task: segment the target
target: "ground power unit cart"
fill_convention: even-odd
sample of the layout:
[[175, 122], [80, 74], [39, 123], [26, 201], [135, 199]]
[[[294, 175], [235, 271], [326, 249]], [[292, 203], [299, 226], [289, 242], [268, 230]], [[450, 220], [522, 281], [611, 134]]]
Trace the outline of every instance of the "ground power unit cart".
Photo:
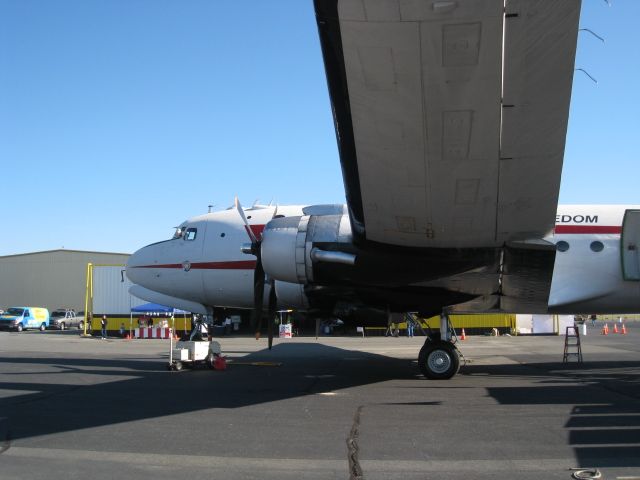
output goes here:
[[197, 368], [199, 366], [206, 366], [212, 369], [221, 370], [226, 367], [226, 363], [221, 354], [221, 344], [215, 341], [199, 340], [189, 340], [185, 341], [179, 341], [171, 348], [168, 369], [178, 371], [183, 369], [183, 367]]

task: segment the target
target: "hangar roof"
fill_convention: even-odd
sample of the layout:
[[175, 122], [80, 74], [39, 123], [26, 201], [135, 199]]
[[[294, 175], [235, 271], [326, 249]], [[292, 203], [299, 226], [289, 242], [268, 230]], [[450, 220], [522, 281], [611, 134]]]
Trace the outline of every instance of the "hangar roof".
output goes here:
[[109, 252], [91, 251], [67, 249], [56, 249], [52, 250], [40, 251], [0, 256], [0, 259], [14, 257], [33, 255], [39, 254], [58, 253], [60, 252], [65, 253], [75, 253], [90, 254], [113, 255], [132, 255], [129, 253]]

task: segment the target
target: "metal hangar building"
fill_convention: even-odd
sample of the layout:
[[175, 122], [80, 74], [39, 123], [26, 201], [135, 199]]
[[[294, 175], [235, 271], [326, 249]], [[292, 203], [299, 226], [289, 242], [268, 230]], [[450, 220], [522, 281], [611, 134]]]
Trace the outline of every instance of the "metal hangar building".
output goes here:
[[97, 265], [124, 265], [130, 254], [59, 249], [46, 251], [0, 256], [0, 308], [4, 309], [10, 306], [24, 306], [45, 307], [51, 310], [58, 308], [72, 308], [77, 311], [84, 310], [88, 262]]

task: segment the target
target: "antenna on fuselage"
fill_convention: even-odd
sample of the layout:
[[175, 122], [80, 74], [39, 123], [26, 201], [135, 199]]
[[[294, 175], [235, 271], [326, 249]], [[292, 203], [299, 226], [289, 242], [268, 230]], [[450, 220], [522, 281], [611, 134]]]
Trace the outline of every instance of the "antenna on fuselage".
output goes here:
[[602, 43], [606, 43], [605, 39], [599, 35], [595, 33], [595, 32], [588, 28], [580, 28], [579, 31], [584, 31], [589, 33], [595, 37], [595, 38], [599, 39]]
[[576, 68], [575, 71], [580, 71], [584, 73], [587, 76], [596, 84], [598, 84], [598, 81], [584, 69], [582, 68]]

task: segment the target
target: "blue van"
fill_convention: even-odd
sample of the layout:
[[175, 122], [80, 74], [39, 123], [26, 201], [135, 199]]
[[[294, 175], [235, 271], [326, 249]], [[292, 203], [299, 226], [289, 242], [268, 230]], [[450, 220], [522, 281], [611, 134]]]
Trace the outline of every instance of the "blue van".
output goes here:
[[9, 307], [0, 317], [0, 329], [12, 329], [20, 332], [26, 329], [38, 329], [43, 332], [49, 325], [49, 312], [46, 308], [32, 307]]

